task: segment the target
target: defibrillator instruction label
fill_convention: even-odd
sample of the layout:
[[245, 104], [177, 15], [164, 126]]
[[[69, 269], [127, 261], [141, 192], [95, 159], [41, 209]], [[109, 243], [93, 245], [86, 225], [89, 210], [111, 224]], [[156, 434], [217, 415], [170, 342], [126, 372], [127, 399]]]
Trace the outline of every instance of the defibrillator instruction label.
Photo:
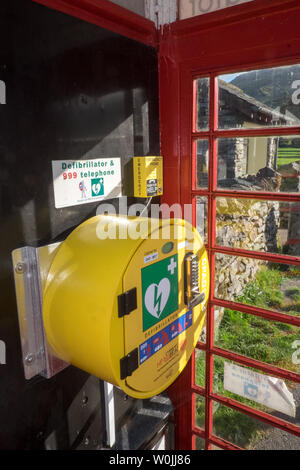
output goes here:
[[172, 323], [150, 338], [141, 345], [139, 346], [140, 364], [144, 363], [148, 359], [169, 343], [183, 332], [192, 326], [193, 316], [192, 309], [185, 314], [181, 317], [177, 319]]
[[178, 254], [164, 259], [142, 269], [142, 285], [143, 307], [143, 331], [145, 331], [159, 322], [178, 309]]
[[102, 159], [82, 160], [66, 160], [52, 161], [53, 181], [55, 204], [55, 208], [61, 208], [100, 201], [106, 198], [115, 198], [121, 196], [121, 167], [120, 158], [100, 158]]

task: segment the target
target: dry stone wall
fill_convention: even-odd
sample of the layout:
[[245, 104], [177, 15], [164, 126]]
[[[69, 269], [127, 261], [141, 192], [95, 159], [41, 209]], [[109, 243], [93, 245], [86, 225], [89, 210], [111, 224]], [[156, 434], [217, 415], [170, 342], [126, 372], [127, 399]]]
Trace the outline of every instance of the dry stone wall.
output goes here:
[[[223, 246], [235, 248], [239, 248], [261, 252], [277, 252], [277, 236], [280, 223], [280, 218], [279, 203], [271, 201], [260, 201], [229, 198], [217, 198], [217, 244]], [[253, 281], [257, 272], [265, 262], [254, 259], [230, 256], [221, 254], [216, 254], [216, 263], [215, 296], [224, 299], [234, 301], [243, 291], [245, 287], [249, 282]], [[224, 309], [219, 307], [215, 307], [215, 321], [216, 331], [222, 319]]]

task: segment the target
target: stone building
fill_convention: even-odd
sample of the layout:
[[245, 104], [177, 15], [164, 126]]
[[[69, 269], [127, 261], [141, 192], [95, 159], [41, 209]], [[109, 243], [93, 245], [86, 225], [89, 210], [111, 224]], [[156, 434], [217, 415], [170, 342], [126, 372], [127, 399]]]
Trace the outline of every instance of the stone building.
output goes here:
[[[294, 242], [300, 231], [300, 212], [299, 207], [291, 212], [285, 212], [278, 201], [257, 201], [253, 199], [238, 199], [233, 198], [217, 198], [216, 243], [221, 246], [247, 249], [252, 251], [277, 253], [280, 242], [278, 233], [287, 214], [286, 229], [287, 242], [292, 239], [292, 244], [287, 249], [290, 254], [297, 255], [300, 245]], [[295, 179], [295, 187], [293, 191], [299, 191], [300, 166], [296, 164], [288, 165], [276, 171], [279, 137], [258, 137], [246, 138], [241, 137], [218, 139], [218, 188], [254, 191], [280, 192], [283, 179], [290, 177], [292, 172]], [[219, 129], [255, 128], [264, 126], [295, 125], [297, 118], [290, 114], [285, 116], [277, 110], [273, 110], [260, 102], [244, 93], [238, 88], [219, 79]], [[247, 284], [253, 280], [257, 272], [266, 263], [254, 259], [238, 258], [217, 254], [216, 262], [215, 296], [229, 300], [236, 300]], [[197, 147], [197, 175], [199, 188], [207, 185], [208, 147], [203, 139]], [[220, 324], [223, 314], [223, 309], [215, 306], [215, 318], [216, 326]], [[205, 214], [205, 202], [202, 198], [197, 205], [198, 214]]]
[[[233, 138], [219, 139], [218, 144], [218, 182], [226, 180], [230, 186], [230, 180], [248, 175], [254, 175], [261, 169], [265, 167], [275, 169], [276, 165], [277, 153], [279, 138], [275, 137], [261, 137], [257, 138]], [[219, 129], [258, 128], [264, 126], [291, 125], [295, 125], [297, 119], [291, 114], [286, 115], [274, 110], [255, 99], [251, 97], [235, 86], [219, 79]], [[207, 184], [208, 150], [207, 146], [204, 141], [199, 141], [197, 151], [197, 170], [198, 184], [201, 188]], [[204, 103], [205, 86], [202, 86], [202, 90], [198, 90], [199, 113], [198, 120], [205, 124], [208, 114], [207, 106]]]

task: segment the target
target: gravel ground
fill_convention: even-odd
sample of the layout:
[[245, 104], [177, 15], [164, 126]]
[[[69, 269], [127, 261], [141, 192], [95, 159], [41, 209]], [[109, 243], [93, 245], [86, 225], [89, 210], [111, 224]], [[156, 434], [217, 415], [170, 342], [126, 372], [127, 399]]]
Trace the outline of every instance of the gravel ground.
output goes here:
[[[288, 433], [278, 428], [273, 428], [264, 432], [264, 437], [260, 438], [259, 441], [253, 443], [250, 450], [300, 450], [300, 438], [294, 435]], [[292, 389], [296, 405], [296, 418], [288, 417], [280, 413], [274, 413], [273, 415], [277, 417], [285, 420], [296, 425], [300, 426], [300, 387], [299, 385]]]

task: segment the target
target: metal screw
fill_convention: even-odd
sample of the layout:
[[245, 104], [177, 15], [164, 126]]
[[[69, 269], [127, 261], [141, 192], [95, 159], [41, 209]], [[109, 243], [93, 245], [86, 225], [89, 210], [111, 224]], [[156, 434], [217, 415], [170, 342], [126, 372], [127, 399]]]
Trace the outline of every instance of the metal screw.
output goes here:
[[88, 401], [88, 396], [84, 395], [82, 399], [82, 405], [85, 406], [87, 405]]
[[25, 357], [25, 361], [27, 365], [31, 365], [35, 358], [33, 354], [31, 353], [29, 354]]
[[15, 270], [17, 274], [21, 274], [24, 273], [26, 265], [24, 263], [18, 262], [15, 267]]

